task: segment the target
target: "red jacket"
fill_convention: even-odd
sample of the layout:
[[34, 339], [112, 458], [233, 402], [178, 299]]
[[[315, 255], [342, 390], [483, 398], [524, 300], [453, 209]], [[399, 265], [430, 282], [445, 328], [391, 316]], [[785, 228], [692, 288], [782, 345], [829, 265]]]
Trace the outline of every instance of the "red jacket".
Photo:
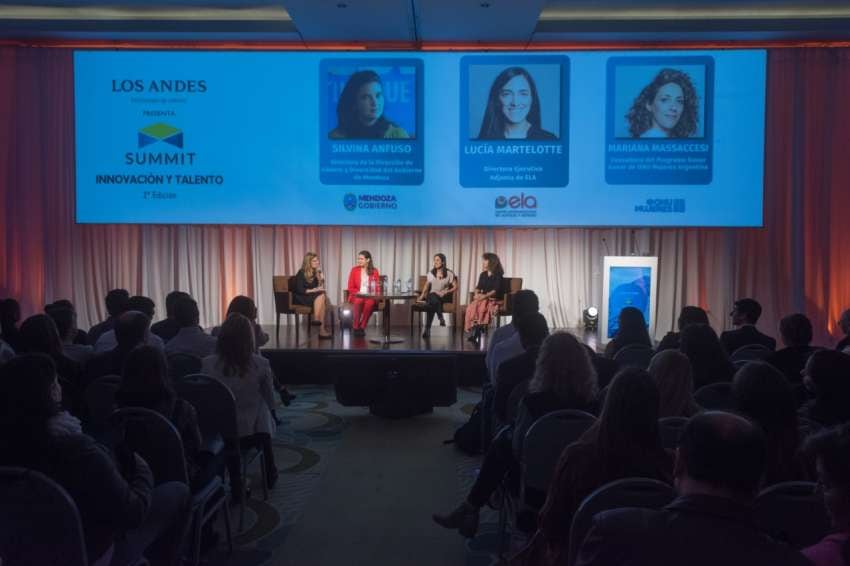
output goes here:
[[[356, 296], [356, 294], [360, 293], [362, 268], [358, 266], [354, 266], [351, 270], [348, 279], [347, 288], [350, 300]], [[369, 277], [370, 280], [374, 281], [376, 285], [379, 283], [380, 274], [377, 268], [373, 268], [373, 270]]]

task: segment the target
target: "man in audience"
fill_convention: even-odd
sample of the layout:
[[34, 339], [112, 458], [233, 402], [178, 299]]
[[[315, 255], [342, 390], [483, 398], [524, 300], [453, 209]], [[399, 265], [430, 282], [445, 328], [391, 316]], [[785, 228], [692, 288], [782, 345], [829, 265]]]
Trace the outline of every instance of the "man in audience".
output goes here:
[[776, 340], [758, 331], [755, 326], [762, 312], [762, 307], [755, 299], [745, 298], [734, 302], [731, 315], [733, 324], [737, 329], [723, 332], [720, 337], [720, 341], [730, 356], [741, 347], [753, 344], [760, 344], [772, 350], [776, 349]]
[[[126, 311], [136, 311], [145, 315], [149, 321], [152, 320], [155, 314], [155, 304], [150, 298], [142, 296], [134, 296], [129, 299], [126, 304]], [[108, 330], [99, 337], [94, 345], [95, 354], [103, 353], [112, 350], [117, 345], [116, 334], [114, 330]], [[164, 342], [159, 336], [150, 333], [149, 328], [144, 339], [145, 344], [154, 346], [164, 351]]]
[[25, 348], [23, 341], [20, 336], [18, 325], [21, 319], [21, 311], [19, 303], [15, 299], [7, 298], [0, 301], [0, 337], [11, 349], [17, 353], [22, 353]]
[[54, 302], [46, 311], [56, 324], [57, 329], [62, 346], [62, 351], [65, 356], [79, 363], [83, 364], [89, 360], [94, 354], [94, 350], [92, 346], [84, 344], [75, 343], [75, 339], [77, 335], [76, 314], [72, 309], [65, 307], [56, 307]]
[[805, 315], [797, 313], [782, 318], [780, 322], [780, 334], [785, 348], [779, 350], [765, 360], [781, 371], [789, 381], [796, 386], [802, 383], [801, 373], [808, 359], [816, 349], [810, 346], [813, 336], [813, 330], [811, 322]]
[[45, 314], [52, 316], [50, 310], [61, 309], [69, 309], [74, 314], [75, 326], [75, 333], [71, 337], [72, 343], [85, 346], [86, 345], [90, 345], [88, 333], [83, 330], [76, 327], [76, 310], [72, 302], [66, 299], [61, 299], [49, 304], [44, 307]]
[[116, 318], [122, 313], [127, 310], [127, 302], [129, 299], [129, 294], [127, 290], [123, 289], [113, 289], [107, 293], [105, 301], [107, 312], [109, 316], [106, 320], [92, 327], [88, 333], [88, 339], [90, 344], [94, 345], [102, 334], [114, 328]]
[[107, 352], [97, 355], [89, 361], [86, 367], [86, 375], [85, 382], [86, 386], [96, 379], [106, 375], [122, 375], [124, 360], [129, 352], [138, 345], [144, 343], [145, 338], [149, 333], [150, 319], [143, 313], [136, 311], [128, 311], [117, 317], [113, 331], [117, 344], [114, 348]]
[[838, 322], [839, 327], [845, 335], [837, 344], [835, 349], [839, 351], [843, 351], [850, 346], [850, 309], [843, 311]]
[[499, 364], [506, 360], [521, 354], [524, 350], [520, 342], [515, 323], [516, 318], [526, 314], [539, 312], [539, 300], [536, 294], [530, 290], [520, 290], [514, 296], [512, 323], [495, 330], [488, 345], [488, 351], [485, 357], [485, 364], [487, 368], [490, 383], [495, 384], [496, 374]]
[[166, 305], [166, 318], [152, 325], [150, 331], [161, 338], [167, 344], [179, 331], [181, 327], [176, 319], [175, 312], [175, 308], [179, 300], [183, 298], [191, 298], [189, 294], [181, 291], [172, 291], [166, 297], [165, 303]]
[[679, 497], [663, 509], [618, 509], [598, 514], [580, 549], [576, 564], [583, 566], [651, 566], [677, 564], [693, 566], [742, 565], [805, 565], [807, 561], [795, 551], [774, 541], [758, 531], [751, 518], [751, 504], [756, 494], [765, 463], [764, 437], [759, 428], [742, 417], [723, 412], [707, 412], [690, 419], [683, 432], [674, 465], [674, 484]]
[[693, 324], [709, 324], [709, 320], [706, 311], [699, 307], [695, 306], [684, 306], [681, 311], [677, 323], [678, 332], [668, 332], [663, 338], [657, 347], [655, 352], [659, 352], [668, 349], [673, 349], [678, 350], [680, 347], [680, 335], [682, 330], [686, 327]]
[[215, 352], [217, 339], [205, 333], [199, 325], [199, 311], [196, 301], [187, 296], [178, 299], [173, 308], [174, 319], [180, 328], [177, 334], [166, 344], [165, 349], [166, 354], [175, 354], [179, 353], [188, 354], [201, 358], [211, 355]]

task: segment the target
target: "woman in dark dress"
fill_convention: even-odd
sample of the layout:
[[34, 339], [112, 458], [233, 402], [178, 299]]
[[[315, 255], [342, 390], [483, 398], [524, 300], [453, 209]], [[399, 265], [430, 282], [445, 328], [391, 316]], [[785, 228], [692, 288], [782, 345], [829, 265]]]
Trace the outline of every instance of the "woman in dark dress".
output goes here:
[[301, 269], [296, 273], [294, 296], [294, 303], [301, 305], [312, 306], [314, 319], [321, 324], [319, 338], [331, 338], [329, 318], [331, 307], [325, 292], [323, 276], [318, 255], [309, 251], [304, 257]]
[[484, 330], [489, 326], [491, 318], [498, 310], [498, 301], [502, 299], [504, 291], [503, 269], [498, 256], [493, 253], [483, 253], [482, 258], [482, 272], [479, 277], [473, 296], [466, 310], [464, 330], [473, 334], [468, 338], [472, 341], [477, 342]]

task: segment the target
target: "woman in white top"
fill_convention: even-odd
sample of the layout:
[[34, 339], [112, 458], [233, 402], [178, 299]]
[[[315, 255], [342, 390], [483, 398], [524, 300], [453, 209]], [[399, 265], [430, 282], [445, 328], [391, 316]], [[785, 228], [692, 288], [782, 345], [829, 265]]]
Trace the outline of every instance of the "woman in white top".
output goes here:
[[[275, 430], [275, 423], [272, 416], [274, 405], [272, 385], [273, 374], [268, 360], [255, 352], [254, 331], [250, 320], [242, 314], [232, 313], [223, 323], [218, 334], [216, 353], [203, 359], [202, 372], [224, 383], [234, 394], [236, 405], [238, 433], [242, 447], [257, 446], [263, 450], [266, 464], [266, 476], [269, 488], [274, 486], [278, 475], [271, 443], [271, 436]], [[235, 468], [239, 468], [238, 463], [229, 463], [233, 483], [232, 492], [241, 494], [241, 474]]]
[[450, 302], [457, 285], [455, 274], [446, 267], [446, 255], [439, 253], [433, 257], [433, 269], [428, 272], [426, 283], [417, 301], [424, 303], [427, 314], [427, 320], [426, 327], [423, 333], [423, 338], [428, 338], [435, 313], [438, 317], [442, 326], [446, 326], [442, 311], [443, 303]]

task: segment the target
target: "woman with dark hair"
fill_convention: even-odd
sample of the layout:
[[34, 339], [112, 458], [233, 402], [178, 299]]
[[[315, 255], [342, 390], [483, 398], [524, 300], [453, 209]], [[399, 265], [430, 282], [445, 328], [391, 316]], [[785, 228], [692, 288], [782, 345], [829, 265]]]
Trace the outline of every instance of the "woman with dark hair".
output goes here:
[[694, 382], [694, 388], [698, 389], [705, 385], [720, 382], [730, 382], [734, 374], [734, 368], [716, 333], [708, 324], [695, 324], [684, 328], [681, 333], [680, 350], [690, 359]]
[[295, 276], [294, 303], [313, 307], [313, 319], [321, 324], [319, 337], [324, 339], [332, 337], [330, 329], [330, 315], [332, 307], [325, 291], [324, 282], [319, 256], [312, 252], [306, 252], [301, 267]]
[[648, 85], [639, 94], [626, 116], [629, 123], [629, 132], [633, 138], [685, 138], [693, 136], [696, 132], [699, 119], [698, 114], [698, 95], [691, 79], [686, 73], [673, 69], [662, 69]]
[[615, 356], [617, 352], [629, 345], [640, 345], [652, 348], [652, 342], [649, 336], [646, 322], [642, 312], [637, 307], [625, 307], [620, 312], [618, 318], [618, 329], [611, 341], [608, 343], [605, 349], [605, 356], [611, 358]]
[[355, 336], [364, 336], [366, 327], [373, 312], [377, 305], [377, 300], [370, 298], [358, 297], [357, 294], [371, 294], [375, 292], [380, 284], [380, 272], [374, 265], [371, 253], [365, 249], [358, 253], [357, 264], [350, 271], [347, 284], [348, 300], [353, 306], [353, 332]]
[[576, 337], [566, 332], [557, 332], [547, 337], [540, 348], [533, 377], [528, 385], [528, 393], [521, 401], [516, 421], [502, 429], [494, 439], [485, 455], [480, 472], [466, 500], [450, 513], [444, 515], [436, 514], [432, 516], [435, 522], [446, 528], [457, 529], [464, 537], [473, 537], [477, 531], [480, 510], [501, 483], [506, 474], [515, 482], [518, 478], [523, 441], [531, 425], [540, 418], [554, 411], [565, 409], [591, 410], [596, 394], [596, 374], [586, 349]]
[[427, 315], [426, 327], [422, 338], [429, 338], [432, 324], [435, 314], [438, 318], [441, 326], [446, 326], [443, 314], [443, 303], [449, 302], [457, 286], [454, 272], [446, 267], [446, 256], [441, 253], [436, 253], [433, 259], [433, 268], [428, 272], [425, 284], [416, 302], [424, 302]]
[[764, 362], [755, 361], [748, 363], [736, 372], [733, 382], [733, 394], [735, 409], [759, 425], [765, 433], [766, 455], [762, 487], [767, 487], [785, 481], [809, 480], [805, 466], [799, 455], [800, 441], [798, 429], [797, 406], [793, 390], [782, 374], [772, 366]]
[[832, 350], [820, 350], [813, 353], [808, 360], [803, 371], [804, 386], [815, 398], [804, 404], [800, 411], [800, 415], [817, 427], [827, 427], [850, 422], [850, 355]]
[[538, 530], [526, 549], [520, 553], [517, 562], [531, 566], [554, 566], [566, 563], [569, 541], [569, 531], [573, 516], [583, 499], [599, 487], [614, 480], [632, 477], [652, 478], [672, 484], [673, 461], [671, 455], [662, 448], [658, 428], [659, 395], [651, 376], [644, 370], [631, 367], [620, 371], [611, 384], [599, 419], [578, 441], [566, 447], [562, 452], [551, 481], [545, 503], [538, 518]]
[[[262, 449], [265, 457], [267, 482], [269, 489], [275, 485], [278, 475], [270, 436], [275, 432], [275, 423], [273, 419], [274, 404], [272, 390], [273, 374], [268, 359], [256, 353], [254, 334], [250, 320], [240, 313], [232, 313], [223, 324], [217, 339], [216, 354], [203, 358], [202, 373], [217, 379], [226, 385], [232, 392], [236, 400], [238, 433], [243, 447], [256, 446]], [[228, 462], [232, 484], [232, 491], [238, 498], [242, 494], [241, 471], [237, 462]]]
[[83, 369], [81, 364], [67, 357], [64, 353], [56, 325], [50, 316], [42, 314], [28, 317], [20, 327], [20, 337], [24, 352], [31, 353], [41, 353], [50, 356], [56, 367], [60, 382], [65, 390], [65, 395], [67, 407], [78, 416], [83, 392]]
[[64, 488], [74, 501], [80, 514], [87, 553], [91, 564], [133, 564], [144, 554], [152, 564], [175, 564], [184, 530], [189, 495], [187, 486], [178, 482], [169, 482], [154, 486], [152, 473], [144, 460], [119, 443], [115, 450], [117, 465], [105, 448], [81, 432], [79, 421], [60, 410], [62, 390], [56, 378], [55, 367], [50, 357], [42, 354], [29, 354], [15, 358], [0, 369], [0, 465], [33, 469], [45, 474]]
[[503, 140], [507, 139], [550, 140], [557, 139], [555, 135], [541, 128], [541, 106], [535, 82], [529, 72], [521, 67], [511, 67], [502, 71], [496, 78], [490, 88], [487, 105], [477, 140]]
[[690, 362], [686, 356], [677, 350], [666, 350], [655, 355], [651, 360], [647, 371], [652, 376], [659, 391], [660, 400], [659, 411], [659, 418], [670, 417], [690, 417], [702, 411], [693, 398], [694, 387]]
[[343, 89], [337, 104], [337, 127], [328, 134], [331, 139], [409, 139], [409, 135], [405, 130], [384, 116], [384, 106], [385, 102], [382, 82], [380, 77], [375, 71], [369, 70], [357, 71], [350, 76]]
[[19, 303], [15, 299], [7, 298], [0, 301], [0, 338], [7, 344], [17, 353], [22, 353], [24, 350], [24, 346], [19, 336], [19, 332], [17, 326], [21, 316], [21, 311]]
[[503, 269], [499, 258], [496, 254], [488, 252], [482, 255], [482, 270], [471, 300], [466, 309], [464, 327], [466, 332], [472, 332], [468, 339], [476, 344], [499, 308], [498, 301], [502, 299], [504, 294], [504, 288]]
[[680, 346], [680, 332], [687, 326], [694, 324], [709, 324], [709, 320], [706, 311], [699, 307], [695, 306], [684, 306], [680, 312], [677, 322], [677, 326], [678, 332], [668, 332], [662, 339], [656, 348], [656, 352], [660, 352], [668, 349], [679, 350]]
[[850, 425], [844, 425], [826, 430], [808, 438], [805, 444], [805, 451], [816, 463], [818, 481], [833, 531], [818, 543], [802, 550], [802, 554], [815, 566], [850, 566]]

